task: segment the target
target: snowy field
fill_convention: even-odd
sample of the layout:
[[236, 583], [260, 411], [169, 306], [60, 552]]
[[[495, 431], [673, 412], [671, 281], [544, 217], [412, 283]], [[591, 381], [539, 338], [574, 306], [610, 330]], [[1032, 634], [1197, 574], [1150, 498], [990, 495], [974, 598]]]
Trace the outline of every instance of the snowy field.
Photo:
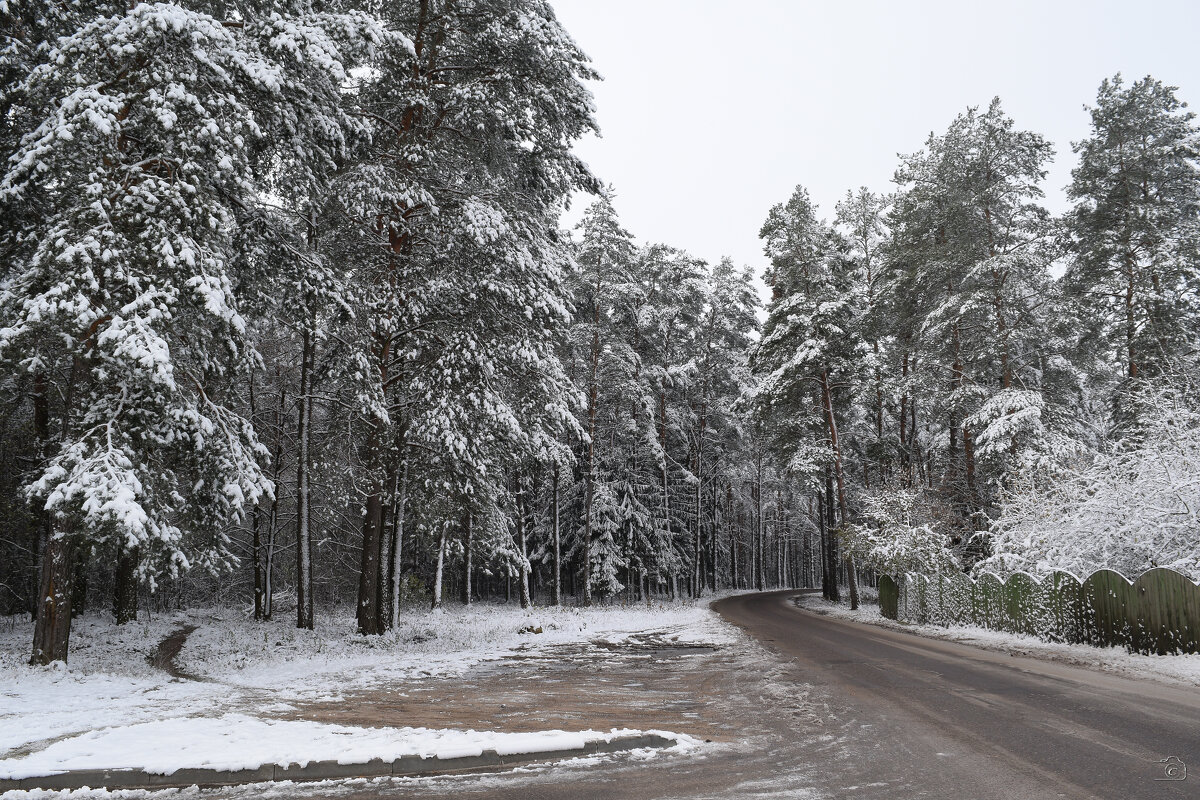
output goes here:
[[[529, 609], [476, 604], [472, 609], [408, 610], [399, 628], [379, 638], [353, 634], [353, 618], [343, 615], [320, 617], [315, 631], [296, 631], [286, 619], [257, 624], [232, 609], [192, 610], [117, 627], [105, 616], [85, 616], [74, 623], [69, 666], [31, 667], [26, 664], [32, 624], [9, 618], [0, 625], [0, 777], [19, 777], [80, 768], [140, 767], [165, 774], [184, 767], [251, 768], [264, 764], [336, 759], [346, 763], [410, 754], [449, 757], [494, 749], [504, 752], [536, 752], [580, 746], [584, 740], [609, 738], [614, 731], [521, 733], [390, 728], [356, 729], [307, 721], [287, 721], [278, 718], [296, 710], [292, 703], [337, 700], [343, 692], [432, 676], [454, 676], [487, 662], [573, 644], [626, 642], [632, 635], [652, 634], [670, 643], [722, 645], [733, 643], [741, 635], [710, 611], [705, 603], [580, 609]], [[188, 678], [173, 677], [148, 662], [160, 641], [183, 626], [196, 626], [174, 663]]]
[[954, 626], [916, 625], [897, 622], [881, 616], [877, 602], [865, 600], [856, 612], [849, 609], [848, 602], [830, 603], [818, 595], [803, 595], [798, 601], [801, 606], [820, 613], [931, 637], [959, 642], [991, 650], [1061, 662], [1110, 672], [1128, 677], [1142, 678], [1149, 677], [1168, 682], [1200, 686], [1200, 654], [1163, 656], [1132, 654], [1117, 648], [1099, 648], [1086, 645], [1045, 642], [1034, 637], [991, 630], [976, 626]]

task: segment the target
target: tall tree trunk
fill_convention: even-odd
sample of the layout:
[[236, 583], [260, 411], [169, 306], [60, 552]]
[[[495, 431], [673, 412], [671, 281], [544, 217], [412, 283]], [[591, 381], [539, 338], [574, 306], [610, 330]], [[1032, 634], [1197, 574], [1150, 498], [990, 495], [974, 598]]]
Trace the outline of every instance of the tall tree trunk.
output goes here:
[[[838, 506], [842, 527], [849, 525], [849, 513], [844, 479], [842, 455], [832, 400], [832, 395], [828, 370], [822, 373], [821, 387], [834, 461], [834, 473], [836, 478]], [[847, 556], [847, 572], [852, 610], [858, 609], [858, 595], [857, 582], [852, 556]]]
[[552, 495], [551, 500], [553, 563], [552, 601], [555, 606], [562, 606], [561, 536], [560, 521], [559, 481], [559, 464], [554, 462], [552, 478]]
[[265, 590], [263, 569], [264, 551], [261, 532], [262, 524], [262, 514], [260, 506], [256, 505], [251, 514], [252, 552], [254, 619], [261, 621], [264, 617], [263, 595]]
[[692, 550], [693, 554], [692, 577], [693, 597], [697, 598], [701, 596], [702, 583], [701, 546], [702, 524], [702, 500], [700, 476], [700, 455], [698, 451], [696, 459], [696, 475], [697, 481], [694, 496], [694, 514], [695, 518], [693, 534]]
[[724, 518], [721, 512], [719, 500], [719, 490], [717, 478], [717, 465], [714, 461], [713, 477], [711, 481], [712, 492], [710, 499], [710, 505], [712, 516], [709, 540], [710, 549], [709, 576], [711, 583], [711, 590], [715, 593], [718, 589], [718, 575], [719, 543], [720, 533], [723, 526]]
[[55, 661], [67, 662], [69, 638], [71, 627], [71, 609], [73, 588], [75, 544], [66, 530], [55, 530], [45, 545], [42, 561], [38, 601], [38, 612], [35, 624], [33, 645], [30, 663], [34, 665], [46, 665]]
[[[39, 595], [42, 578], [41, 571], [45, 548], [52, 531], [51, 515], [39, 504], [34, 506], [35, 522], [31, 531], [31, 551], [34, 555], [32, 567], [27, 575], [29, 604], [28, 610], [32, 619], [36, 620], [40, 606]], [[34, 430], [37, 438], [39, 455], [43, 458], [49, 457], [50, 443], [49, 420], [50, 414], [48, 385], [45, 373], [39, 370], [34, 373], [32, 397]]]
[[1129, 378], [1138, 378], [1139, 368], [1135, 345], [1137, 328], [1136, 319], [1135, 287], [1136, 276], [1134, 256], [1132, 251], [1128, 246], [1124, 255], [1124, 262], [1126, 277], [1126, 288], [1124, 298], [1125, 324], [1125, 344], [1127, 356], [1127, 373]]
[[[273, 612], [273, 574], [274, 560], [277, 549], [279, 529], [279, 515], [282, 454], [284, 442], [284, 422], [287, 412], [286, 390], [282, 382], [282, 368], [277, 366], [276, 379], [280, 387], [278, 404], [274, 412], [275, 441], [272, 456], [272, 480], [276, 490], [272, 494], [267, 517], [267, 533], [265, 549], [265, 564], [263, 570], [263, 620], [271, 620]], [[311, 587], [312, 566], [310, 556], [306, 557], [305, 570], [300, 570], [300, 548], [297, 546], [297, 607], [298, 627], [312, 628], [311, 602], [300, 603], [302, 585], [307, 576], [307, 587]], [[299, 625], [300, 612], [301, 608], [308, 608], [307, 625]], [[304, 598], [311, 598], [311, 591], [306, 588]]]
[[909, 356], [906, 351], [902, 356], [902, 382], [905, 388], [900, 400], [898, 433], [899, 438], [902, 479], [906, 488], [911, 488], [913, 484], [913, 478], [912, 463], [909, 444], [907, 436], [907, 424], [909, 397], [907, 389], [907, 380], [909, 369]]
[[375, 584], [376, 588], [375, 610], [377, 617], [376, 627], [380, 634], [384, 632], [390, 627], [390, 589], [392, 553], [394, 530], [388, 524], [395, 518], [393, 513], [397, 490], [398, 474], [397, 465], [393, 457], [387, 457], [383, 481], [384, 491], [381, 496], [381, 504], [378, 523], [379, 534], [378, 567], [379, 577]]
[[[673, 550], [675, 543], [671, 522], [670, 496], [669, 485], [669, 472], [667, 460], [666, 403], [665, 385], [660, 384], [659, 395], [659, 421], [658, 430], [660, 451], [659, 458], [661, 483], [660, 488], [660, 512], [663, 534], [667, 542], [667, 546]], [[671, 586], [672, 599], [676, 596], [678, 575], [675, 565], [672, 565]], [[671, 558], [675, 558], [674, 551]]]
[[599, 317], [599, 308], [597, 304], [594, 318], [587, 414], [588, 418], [587, 430], [588, 436], [586, 456], [584, 526], [582, 541], [583, 575], [583, 588], [584, 604], [588, 606], [592, 604], [591, 569], [591, 558], [592, 530], [595, 482], [595, 445], [596, 423], [598, 411], [598, 367], [600, 356]]
[[463, 560], [463, 571], [461, 591], [461, 600], [464, 606], [470, 606], [472, 602], [473, 540], [473, 516], [471, 510], [467, 510], [462, 533], [462, 544], [464, 553]]
[[403, 438], [401, 442], [401, 456], [403, 460], [397, 488], [397, 496], [393, 510], [393, 528], [394, 532], [392, 552], [390, 598], [390, 623], [393, 628], [397, 626], [400, 618], [400, 605], [402, 590], [402, 569], [403, 541], [408, 483], [409, 462]]
[[137, 571], [139, 556], [139, 547], [128, 547], [122, 542], [118, 546], [118, 555], [115, 573], [113, 610], [116, 624], [122, 625], [136, 620], [138, 608], [138, 590]]
[[739, 581], [739, 567], [737, 555], [739, 542], [738, 537], [740, 529], [739, 520], [735, 520], [733, 510], [732, 481], [726, 485], [726, 509], [725, 516], [726, 520], [727, 536], [729, 543], [730, 562], [729, 567], [730, 588], [736, 590], [740, 588]]
[[765, 536], [764, 528], [762, 495], [763, 487], [763, 460], [761, 451], [757, 453], [756, 466], [756, 481], [754, 489], [755, 511], [755, 549], [754, 558], [755, 586], [758, 591], [765, 591], [764, 560]]
[[446, 550], [446, 532], [443, 525], [439, 539], [437, 557], [432, 598], [432, 608], [437, 609], [441, 607], [442, 601], [445, 556]]
[[366, 635], [382, 634], [378, 602], [380, 596], [381, 570], [381, 553], [384, 504], [383, 499], [384, 485], [381, 472], [383, 458], [381, 441], [383, 420], [375, 419], [369, 436], [367, 465], [371, 475], [371, 482], [364, 509], [362, 547], [360, 566], [357, 617], [358, 633]]
[[[42, 554], [33, 642], [30, 663], [34, 665], [46, 665], [55, 661], [67, 662], [72, 616], [72, 601], [74, 593], [75, 543], [72, 531], [46, 514], [47, 535]], [[62, 410], [62, 441], [69, 441], [71, 417], [77, 383], [86, 366], [82, 358], [77, 355], [73, 360]]]
[[529, 580], [529, 564], [527, 556], [526, 541], [524, 483], [518, 475], [516, 498], [516, 518], [520, 566], [520, 579], [519, 592], [521, 609], [530, 608], [531, 602]]
[[313, 630], [314, 616], [312, 590], [312, 544], [310, 524], [310, 453], [312, 394], [311, 382], [314, 359], [314, 347], [313, 336], [309, 326], [310, 320], [306, 319], [301, 327], [302, 350], [300, 383], [298, 400], [297, 465], [297, 628]]
[[273, 609], [273, 567], [276, 550], [278, 529], [276, 523], [276, 509], [272, 509], [270, 516], [268, 517], [269, 523], [266, 545], [264, 573], [263, 612], [263, 620], [268, 621], [272, 619]]
[[836, 533], [834, 482], [832, 470], [827, 466], [825, 476], [826, 489], [824, 502], [825, 512], [825, 550], [827, 558], [826, 568], [828, 572], [829, 590], [828, 599], [834, 602], [840, 601], [839, 568], [839, 549]]
[[[261, 508], [261, 503], [257, 503], [251, 512], [252, 557], [254, 620], [263, 620], [263, 552], [261, 532], [262, 515]], [[257, 397], [255, 389], [255, 371], [251, 370], [248, 381], [249, 397], [249, 408], [251, 424], [258, 430], [258, 416]]]

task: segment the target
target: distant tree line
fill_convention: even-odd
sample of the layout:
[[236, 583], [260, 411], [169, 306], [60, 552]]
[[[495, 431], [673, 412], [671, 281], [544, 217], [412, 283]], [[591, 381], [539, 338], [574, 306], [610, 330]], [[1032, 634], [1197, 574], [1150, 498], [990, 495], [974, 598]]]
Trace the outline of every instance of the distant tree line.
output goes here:
[[[973, 569], [1123, 568], [1133, 573], [1168, 565], [1200, 579], [1200, 527], [1196, 519], [1197, 363], [1200, 318], [1200, 131], [1173, 88], [1149, 77], [1127, 84], [1119, 75], [1100, 86], [1089, 137], [1072, 145], [1078, 159], [1067, 194], [1073, 207], [1057, 219], [1040, 204], [1052, 147], [1041, 135], [1020, 129], [995, 99], [985, 110], [970, 109], [916, 153], [901, 157], [893, 193], [848, 192], [831, 223], [821, 219], [803, 187], [771, 211], [763, 230], [774, 297], [751, 363], [759, 381], [748, 390], [748, 406], [768, 431], [777, 468], [809, 488], [838, 534], [826, 545], [859, 567], [891, 572]], [[826, 594], [837, 596], [837, 585], [826, 580]]]

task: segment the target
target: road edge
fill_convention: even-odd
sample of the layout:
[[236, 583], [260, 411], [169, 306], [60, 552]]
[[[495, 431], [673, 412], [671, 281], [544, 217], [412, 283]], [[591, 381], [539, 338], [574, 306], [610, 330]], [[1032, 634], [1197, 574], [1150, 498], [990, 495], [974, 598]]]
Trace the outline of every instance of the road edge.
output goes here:
[[[978, 650], [1088, 671], [1096, 674], [1122, 679], [1153, 683], [1171, 689], [1197, 689], [1200, 684], [1189, 677], [1170, 673], [1144, 670], [1133, 664], [1124, 664], [1102, 658], [1108, 649], [1122, 656], [1127, 654], [1117, 648], [1094, 648], [1101, 660], [1053, 650], [1055, 643], [1035, 638], [1029, 642], [1014, 643], [1011, 647], [1005, 644], [961, 637], [954, 634], [955, 626], [940, 628], [930, 625], [916, 625], [886, 618], [856, 618], [796, 602], [797, 597], [791, 597], [791, 605], [799, 611], [853, 625], [857, 625], [904, 634], [926, 640], [972, 648]], [[970, 633], [964, 632], [961, 636], [970, 637]], [[1169, 655], [1155, 658], [1174, 658]]]

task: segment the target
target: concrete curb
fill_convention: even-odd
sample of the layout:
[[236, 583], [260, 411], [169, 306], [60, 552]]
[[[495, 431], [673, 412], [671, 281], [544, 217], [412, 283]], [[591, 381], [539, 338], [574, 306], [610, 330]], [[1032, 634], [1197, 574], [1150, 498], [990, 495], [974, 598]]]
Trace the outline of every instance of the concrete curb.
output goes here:
[[0, 792], [19, 790], [63, 790], [87, 788], [136, 789], [225, 786], [272, 781], [314, 781], [358, 778], [427, 776], [441, 774], [476, 771], [642, 748], [662, 748], [676, 745], [676, 740], [655, 734], [643, 734], [587, 743], [581, 748], [530, 753], [500, 754], [493, 750], [484, 750], [480, 755], [446, 758], [406, 755], [391, 761], [377, 760], [356, 764], [342, 764], [335, 761], [314, 761], [302, 766], [265, 765], [256, 769], [233, 771], [197, 768], [178, 770], [168, 776], [139, 770], [76, 770], [52, 775], [14, 780], [0, 778]]

